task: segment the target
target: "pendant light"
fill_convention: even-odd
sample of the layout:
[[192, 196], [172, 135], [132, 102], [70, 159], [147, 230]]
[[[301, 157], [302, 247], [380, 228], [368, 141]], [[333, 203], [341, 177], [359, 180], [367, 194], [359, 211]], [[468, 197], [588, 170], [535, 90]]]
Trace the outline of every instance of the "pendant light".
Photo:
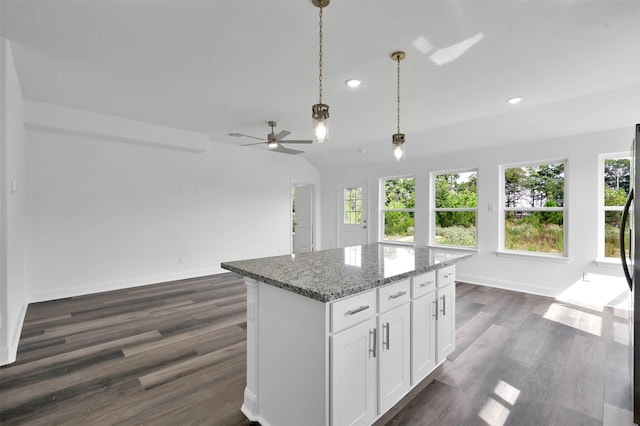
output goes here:
[[312, 3], [319, 8], [319, 102], [312, 106], [313, 130], [313, 138], [314, 142], [322, 143], [328, 140], [328, 129], [329, 107], [327, 104], [323, 104], [322, 99], [322, 87], [323, 55], [323, 33], [322, 29], [323, 23], [323, 8], [327, 6], [330, 2], [330, 0], [312, 0]]
[[405, 134], [400, 133], [400, 61], [406, 57], [406, 53], [402, 51], [397, 51], [399, 52], [394, 52], [391, 56], [392, 59], [397, 62], [397, 133], [392, 136], [393, 152], [394, 157], [396, 161], [400, 161], [404, 159], [404, 152]]

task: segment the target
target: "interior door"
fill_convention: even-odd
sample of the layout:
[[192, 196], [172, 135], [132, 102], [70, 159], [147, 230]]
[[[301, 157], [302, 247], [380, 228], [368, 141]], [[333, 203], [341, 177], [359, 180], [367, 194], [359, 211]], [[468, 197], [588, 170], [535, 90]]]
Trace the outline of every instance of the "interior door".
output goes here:
[[294, 226], [292, 249], [292, 253], [300, 253], [314, 251], [313, 226], [314, 194], [314, 186], [310, 185], [298, 185], [294, 186], [293, 194], [294, 204], [294, 212], [293, 216]]
[[338, 243], [339, 247], [348, 247], [368, 244], [369, 236], [367, 209], [368, 204], [366, 183], [361, 182], [356, 182], [352, 183], [339, 185], [338, 190]]

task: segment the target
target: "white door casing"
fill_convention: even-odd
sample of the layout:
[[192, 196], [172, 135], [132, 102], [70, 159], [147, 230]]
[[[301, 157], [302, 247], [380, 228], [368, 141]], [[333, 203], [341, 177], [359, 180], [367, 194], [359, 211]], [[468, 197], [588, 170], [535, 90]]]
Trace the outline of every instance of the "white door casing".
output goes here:
[[292, 253], [298, 253], [309, 252], [315, 250], [313, 234], [314, 220], [314, 189], [313, 185], [307, 184], [305, 185], [298, 185], [294, 186], [295, 200], [295, 233], [292, 238]]
[[347, 247], [368, 244], [369, 239], [368, 212], [368, 193], [367, 186], [365, 181], [355, 181], [347, 183], [339, 184], [337, 192], [338, 214], [338, 247]]

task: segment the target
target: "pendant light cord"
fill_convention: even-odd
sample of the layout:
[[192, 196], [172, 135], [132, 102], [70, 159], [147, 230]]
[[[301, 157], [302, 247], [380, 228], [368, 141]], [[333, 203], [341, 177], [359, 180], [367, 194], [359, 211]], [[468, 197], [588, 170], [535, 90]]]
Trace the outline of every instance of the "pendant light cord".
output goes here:
[[397, 132], [399, 135], [400, 131], [400, 58], [398, 58], [397, 61]]
[[319, 8], [319, 104], [322, 104], [322, 82], [323, 60], [323, 29], [322, 31], [323, 23], [323, 8], [321, 5]]

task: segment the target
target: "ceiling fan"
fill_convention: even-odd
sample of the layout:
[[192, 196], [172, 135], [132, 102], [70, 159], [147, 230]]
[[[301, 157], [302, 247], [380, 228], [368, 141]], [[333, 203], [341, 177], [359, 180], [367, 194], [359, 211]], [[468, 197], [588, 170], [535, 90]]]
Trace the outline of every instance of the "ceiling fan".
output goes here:
[[274, 121], [268, 121], [268, 124], [271, 128], [271, 132], [267, 135], [267, 139], [239, 133], [229, 133], [228, 136], [240, 137], [244, 137], [261, 140], [262, 142], [240, 145], [243, 146], [248, 146], [266, 144], [269, 149], [276, 152], [294, 155], [304, 153], [304, 151], [297, 150], [284, 147], [282, 144], [288, 144], [292, 143], [297, 144], [311, 144], [313, 140], [284, 140], [284, 138], [292, 132], [286, 130], [282, 130], [277, 134], [275, 134], [274, 129], [278, 124]]

